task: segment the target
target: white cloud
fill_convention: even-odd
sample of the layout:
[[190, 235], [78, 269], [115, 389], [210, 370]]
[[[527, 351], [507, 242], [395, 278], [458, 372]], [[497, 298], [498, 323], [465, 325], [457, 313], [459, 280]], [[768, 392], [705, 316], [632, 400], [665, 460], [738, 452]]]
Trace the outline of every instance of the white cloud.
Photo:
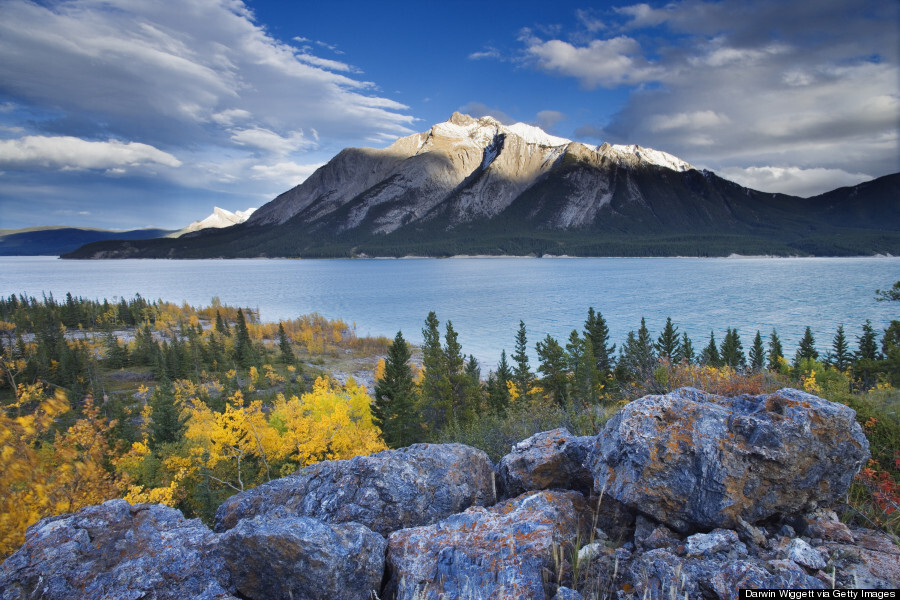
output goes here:
[[284, 162], [271, 165], [253, 165], [250, 170], [253, 178], [259, 180], [265, 180], [273, 183], [280, 184], [283, 189], [288, 189], [301, 183], [311, 174], [325, 163], [305, 164], [299, 164], [292, 162]]
[[0, 140], [0, 166], [7, 168], [96, 169], [110, 169], [114, 173], [121, 172], [123, 167], [147, 165], [153, 164], [176, 168], [181, 166], [182, 162], [174, 156], [147, 144], [132, 142], [126, 143], [116, 140], [110, 140], [106, 142], [93, 142], [69, 136], [52, 137], [42, 136], [27, 136], [16, 140]]
[[[692, 163], [729, 173], [770, 191], [819, 193], [830, 186], [856, 184], [862, 179], [898, 171], [900, 151], [900, 32], [897, 27], [900, 5], [872, 0], [831, 0], [821, 3], [727, 0], [682, 0], [657, 8], [641, 3], [612, 10], [618, 22], [612, 20], [591, 39], [574, 44], [562, 39], [539, 39], [528, 29], [519, 38], [533, 67], [554, 75], [575, 78], [585, 88], [625, 88], [631, 92], [620, 112], [603, 119], [603, 129], [585, 123], [575, 133], [617, 143], [636, 143], [670, 152]], [[748, 171], [749, 165], [790, 165], [786, 167], [755, 167], [764, 170]]]
[[234, 130], [231, 138], [236, 144], [261, 149], [280, 156], [285, 155], [306, 147], [312, 147], [316, 143], [305, 139], [302, 131], [291, 132], [286, 136], [282, 136], [270, 130], [261, 128]]
[[864, 173], [850, 173], [839, 169], [784, 167], [765, 166], [744, 168], [732, 167], [722, 169], [719, 174], [743, 186], [765, 192], [784, 193], [804, 197], [814, 196], [841, 187], [853, 186], [872, 179], [871, 175]]
[[498, 49], [488, 46], [484, 50], [472, 53], [468, 55], [469, 60], [492, 59], [501, 59], [501, 54]]

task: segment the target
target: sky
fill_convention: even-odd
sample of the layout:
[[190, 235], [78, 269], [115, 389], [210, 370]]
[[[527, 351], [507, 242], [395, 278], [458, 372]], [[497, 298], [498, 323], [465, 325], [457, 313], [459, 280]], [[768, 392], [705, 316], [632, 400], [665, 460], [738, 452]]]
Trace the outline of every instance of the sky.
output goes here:
[[664, 151], [753, 189], [809, 196], [900, 171], [900, 2], [879, 0], [821, 0], [628, 2], [493, 0], [447, 2], [226, 0], [0, 0], [0, 229], [53, 225], [130, 229], [148, 227], [178, 229], [211, 213], [214, 205], [233, 211], [259, 206], [296, 185], [343, 148], [353, 146], [385, 147], [398, 137], [428, 129], [456, 111], [541, 126], [551, 134], [591, 144], [636, 144]]

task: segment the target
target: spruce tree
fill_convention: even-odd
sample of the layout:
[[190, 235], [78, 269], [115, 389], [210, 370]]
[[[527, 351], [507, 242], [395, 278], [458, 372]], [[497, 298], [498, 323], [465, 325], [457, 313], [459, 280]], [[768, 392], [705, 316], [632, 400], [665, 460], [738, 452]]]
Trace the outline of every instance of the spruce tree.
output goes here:
[[495, 414], [504, 415], [510, 400], [510, 394], [507, 382], [512, 380], [513, 375], [508, 363], [505, 350], [502, 350], [496, 373], [490, 373], [488, 379], [488, 404], [491, 411]]
[[529, 358], [527, 352], [527, 339], [526, 330], [524, 322], [520, 320], [519, 328], [516, 335], [515, 347], [515, 351], [512, 357], [515, 364], [513, 371], [513, 381], [519, 396], [523, 397], [527, 395], [532, 387], [533, 375], [530, 369]]
[[718, 348], [715, 341], [714, 332], [711, 331], [710, 340], [708, 344], [701, 353], [700, 360], [702, 364], [714, 367], [718, 367], [722, 366], [722, 362], [720, 356]]
[[767, 359], [767, 369], [771, 371], [780, 371], [783, 359], [783, 347], [775, 329], [773, 329], [769, 339]]
[[656, 350], [660, 358], [673, 362], [678, 362], [678, 358], [680, 354], [680, 348], [681, 344], [678, 333], [678, 328], [673, 325], [671, 317], [667, 317], [667, 320], [663, 330], [657, 340], [656, 345]]
[[250, 366], [254, 359], [254, 354], [251, 340], [245, 319], [242, 309], [238, 308], [235, 330], [235, 339], [234, 343], [235, 355], [236, 360], [240, 365], [245, 367]]
[[540, 362], [538, 370], [543, 375], [540, 382], [546, 396], [561, 406], [565, 406], [567, 402], [568, 373], [567, 366], [568, 361], [565, 352], [558, 342], [548, 334], [543, 341], [539, 341], [536, 345], [536, 351]]
[[765, 351], [762, 340], [760, 331], [757, 330], [749, 355], [749, 361], [751, 370], [755, 372], [761, 371], [763, 369], [765, 362]]
[[415, 387], [411, 368], [409, 362], [412, 352], [399, 330], [389, 348], [383, 377], [375, 383], [375, 399], [372, 405], [373, 422], [381, 429], [384, 442], [392, 448], [404, 447], [419, 441], [420, 425], [417, 420]]
[[295, 361], [295, 357], [289, 340], [287, 336], [282, 322], [279, 322], [279, 327], [278, 331], [280, 358], [282, 363], [287, 364], [293, 364]]
[[829, 363], [838, 370], [842, 372], [850, 366], [851, 362], [851, 354], [847, 340], [844, 331], [843, 325], [839, 325], [836, 333], [833, 339], [832, 350]]
[[427, 424], [435, 431], [443, 427], [449, 416], [452, 393], [446, 356], [441, 345], [439, 327], [440, 323], [435, 314], [432, 310], [427, 316], [423, 330], [423, 365], [425, 370], [422, 382], [422, 411]]
[[720, 359], [723, 365], [738, 369], [746, 365], [746, 360], [741, 342], [737, 330], [729, 327], [723, 340], [720, 352]]
[[153, 448], [157, 448], [160, 444], [177, 442], [181, 439], [184, 428], [184, 422], [180, 416], [180, 412], [176, 404], [171, 384], [167, 379], [163, 379], [155, 389], [149, 402], [151, 409], [150, 432], [150, 443]]
[[656, 365], [656, 352], [644, 318], [642, 317], [640, 327], [636, 336], [633, 331], [629, 333], [619, 361], [624, 370], [634, 376], [645, 378], [651, 374]]
[[816, 360], [819, 355], [814, 346], [816, 344], [810, 327], [806, 327], [804, 336], [801, 340], [794, 359], [794, 367], [798, 366], [802, 360]]
[[879, 360], [878, 352], [877, 335], [871, 324], [871, 320], [867, 320], [862, 327], [863, 333], [858, 339], [858, 348], [856, 355], [856, 360]]
[[695, 360], [695, 354], [692, 343], [686, 332], [683, 332], [677, 362], [681, 363], [692, 364]]
[[594, 308], [590, 306], [584, 330], [584, 338], [589, 339], [592, 346], [592, 352], [596, 362], [596, 366], [602, 378], [605, 378], [611, 374], [613, 369], [613, 358], [615, 351], [616, 344], [608, 346], [609, 338], [609, 329], [601, 313], [595, 313]]

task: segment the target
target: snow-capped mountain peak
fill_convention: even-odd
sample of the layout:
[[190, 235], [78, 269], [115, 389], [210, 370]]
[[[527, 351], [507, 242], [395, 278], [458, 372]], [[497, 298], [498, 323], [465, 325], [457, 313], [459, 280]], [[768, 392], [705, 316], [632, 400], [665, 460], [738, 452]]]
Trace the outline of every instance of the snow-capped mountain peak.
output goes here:
[[257, 209], [255, 208], [249, 208], [243, 211], [232, 212], [218, 207], [214, 207], [213, 213], [202, 220], [195, 221], [186, 227], [167, 237], [179, 237], [185, 234], [205, 229], [214, 228], [224, 228], [245, 222]]

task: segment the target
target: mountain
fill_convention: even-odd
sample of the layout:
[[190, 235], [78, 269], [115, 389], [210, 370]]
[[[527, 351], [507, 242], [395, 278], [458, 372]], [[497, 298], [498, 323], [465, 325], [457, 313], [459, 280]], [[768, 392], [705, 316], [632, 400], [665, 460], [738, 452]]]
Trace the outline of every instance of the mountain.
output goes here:
[[381, 256], [479, 254], [559, 254], [600, 256], [771, 254], [900, 254], [900, 219], [884, 218], [898, 213], [898, 175], [808, 199], [747, 189], [666, 153], [638, 146], [588, 145], [553, 136], [525, 123], [506, 126], [489, 117], [477, 119], [457, 113], [425, 132], [402, 137], [385, 149], [346, 148], [302, 183], [257, 210], [244, 224], [217, 231], [206, 230], [177, 240], [93, 244], [71, 255], [75, 257], [124, 257]]
[[0, 230], [0, 256], [46, 255], [53, 256], [71, 252], [88, 243], [106, 240], [141, 240], [157, 238], [170, 234], [171, 230], [155, 229], [145, 229], [122, 231], [57, 226]]
[[228, 227], [245, 222], [257, 209], [255, 208], [249, 208], [244, 211], [238, 211], [233, 213], [225, 209], [214, 207], [213, 213], [204, 219], [193, 222], [186, 227], [168, 235], [165, 237], [176, 238], [186, 234], [191, 233], [205, 229], [215, 228], [216, 229]]

